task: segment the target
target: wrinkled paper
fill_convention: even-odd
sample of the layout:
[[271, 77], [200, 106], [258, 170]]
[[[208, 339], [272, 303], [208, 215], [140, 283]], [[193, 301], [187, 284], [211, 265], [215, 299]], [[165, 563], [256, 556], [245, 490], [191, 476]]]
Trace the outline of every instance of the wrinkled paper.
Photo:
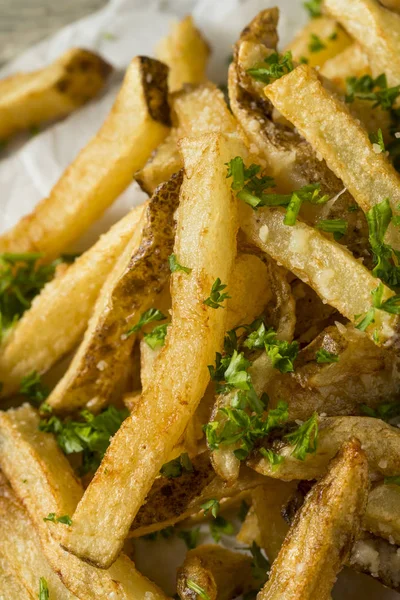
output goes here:
[[[27, 71], [43, 67], [71, 47], [77, 46], [95, 50], [116, 68], [104, 93], [62, 121], [47, 127], [33, 137], [21, 136], [11, 143], [0, 162], [0, 232], [12, 227], [22, 215], [29, 213], [38, 201], [47, 195], [63, 171], [87, 142], [97, 131], [110, 109], [122, 80], [125, 69], [135, 54], [154, 56], [154, 46], [168, 31], [171, 22], [189, 13], [193, 13], [196, 23], [205, 34], [213, 49], [208, 76], [216, 83], [226, 82], [227, 58], [231, 53], [232, 45], [243, 27], [259, 10], [276, 5], [282, 10], [279, 29], [281, 48], [291, 39], [294, 33], [307, 22], [308, 17], [299, 0], [111, 0], [105, 8], [65, 27], [51, 37], [39, 43], [0, 69], [0, 78], [21, 71]], [[175, 590], [175, 574], [177, 566], [182, 563], [186, 550], [183, 539], [162, 539], [156, 542], [143, 540], [135, 542], [135, 562], [139, 568], [172, 595]], [[394, 600], [400, 596], [381, 587], [369, 578], [346, 571], [340, 577], [333, 594], [333, 599]], [[71, 250], [83, 250], [93, 243], [99, 235], [133, 206], [142, 202], [144, 195], [133, 182], [116, 202]], [[212, 542], [208, 534], [208, 525], [202, 525], [199, 543]], [[222, 536], [225, 543], [233, 548], [238, 546], [234, 539]]]

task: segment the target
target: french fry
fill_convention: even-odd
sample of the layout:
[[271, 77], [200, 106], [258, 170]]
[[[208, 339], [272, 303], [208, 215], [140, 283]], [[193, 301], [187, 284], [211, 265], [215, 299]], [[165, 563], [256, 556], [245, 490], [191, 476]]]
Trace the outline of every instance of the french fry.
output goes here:
[[246, 545], [251, 546], [254, 541], [256, 542], [259, 547], [262, 547], [261, 533], [259, 528], [258, 519], [253, 506], [250, 506], [243, 523], [236, 537], [237, 541]]
[[[284, 459], [277, 468], [264, 458], [260, 458], [257, 454], [247, 461], [249, 466], [256, 469], [261, 474], [286, 481], [305, 479], [310, 480], [320, 478], [326, 471], [328, 462], [338, 451], [342, 444], [355, 437], [360, 441], [367, 457], [371, 472], [385, 477], [397, 475], [400, 471], [400, 433], [398, 429], [376, 418], [347, 416], [345, 417], [318, 417], [318, 423], [319, 431], [316, 452], [308, 455], [304, 461], [298, 460], [292, 455], [293, 447], [285, 443], [277, 451]], [[275, 449], [275, 444], [271, 447]]]
[[388, 84], [391, 88], [400, 84], [400, 59], [398, 51], [398, 47], [400, 32], [400, 16], [381, 6], [377, 0], [356, 0], [349, 3], [344, 0], [325, 0], [324, 5], [329, 14], [338, 21], [356, 41], [360, 43], [368, 56], [370, 66], [374, 78], [385, 72]]
[[331, 590], [336, 578], [351, 550], [353, 544], [358, 535], [367, 499], [369, 485], [367, 461], [358, 441], [352, 440], [343, 446], [337, 457], [330, 465], [327, 475], [313, 487], [308, 495], [302, 508], [296, 515], [294, 522], [272, 567], [269, 580], [259, 594], [259, 600], [306, 600], [310, 599], [329, 600]]
[[0, 380], [3, 384], [0, 395], [4, 397], [18, 391], [22, 378], [33, 371], [41, 374], [45, 372], [78, 344], [85, 330], [102, 285], [140, 222], [144, 207], [141, 206], [133, 209], [100, 238], [97, 243], [74, 262], [63, 275], [50, 281], [33, 302], [31, 307], [16, 324], [1, 349], [0, 358]]
[[210, 53], [210, 47], [203, 35], [196, 27], [191, 16], [187, 16], [178, 23], [174, 24], [169, 35], [160, 42], [156, 49], [156, 57], [167, 65], [170, 69], [168, 81], [170, 91], [173, 92], [182, 88], [185, 83], [196, 84], [202, 83], [205, 79], [205, 73]]
[[66, 588], [81, 600], [97, 600], [108, 595], [115, 600], [146, 600], [151, 593], [155, 600], [165, 600], [164, 594], [153, 584], [137, 572], [133, 564], [126, 556], [122, 555], [109, 570], [100, 570], [82, 561], [62, 549], [58, 541], [59, 528], [66, 526], [59, 523], [45, 522], [44, 517], [53, 512], [57, 516], [72, 515], [77, 502], [84, 491], [74, 476], [70, 465], [58, 446], [52, 434], [45, 433], [38, 431], [39, 417], [33, 408], [27, 404], [18, 409], [0, 413], [0, 467], [12, 486], [16, 496], [23, 504], [38, 533], [44, 554], [54, 571], [58, 573]]
[[[316, 72], [302, 64], [293, 71], [265, 88], [265, 94], [279, 111], [294, 125], [313, 147], [325, 160], [330, 169], [341, 179], [363, 211], [367, 212], [376, 204], [388, 198], [394, 214], [400, 214], [399, 206], [400, 200], [400, 177], [382, 152], [377, 154], [369, 140], [367, 133], [349, 113], [345, 106], [324, 88]], [[400, 249], [400, 235], [398, 229], [393, 224], [388, 227], [387, 238], [393, 247]], [[295, 98], [295, 108], [293, 103]]]
[[193, 600], [193, 590], [190, 584], [194, 583], [202, 589], [210, 600], [229, 600], [258, 587], [257, 583], [252, 574], [252, 562], [251, 557], [237, 552], [233, 552], [217, 545], [209, 544], [200, 546], [188, 552], [184, 562], [177, 572], [177, 591], [181, 600]]
[[0, 569], [0, 589], [4, 598], [17, 598], [20, 600], [35, 600], [35, 598], [26, 587], [22, 581], [11, 573], [11, 568], [5, 557], [2, 557]]
[[379, 0], [381, 4], [390, 10], [394, 11], [395, 12], [400, 13], [400, 1], [398, 0]]
[[201, 505], [212, 498], [220, 501], [238, 496], [241, 492], [249, 490], [265, 483], [265, 478], [243, 465], [239, 477], [231, 486], [219, 478], [212, 469], [209, 456], [206, 451], [192, 459], [193, 472], [184, 472], [179, 478], [169, 479], [162, 477], [156, 479], [148, 495], [146, 503], [139, 510], [131, 528], [130, 537], [140, 537], [177, 523], [201, 511]]
[[326, 16], [322, 16], [310, 20], [307, 24], [286, 47], [284, 51], [291, 51], [294, 60], [298, 62], [305, 59], [309, 65], [313, 67], [318, 66], [322, 67], [326, 62], [342, 52], [351, 45], [352, 39], [346, 32], [335, 20]]
[[400, 544], [400, 488], [395, 484], [387, 484], [378, 485], [370, 492], [364, 522], [364, 528], [368, 531], [373, 533], [388, 540], [392, 543]]
[[151, 196], [159, 185], [169, 180], [171, 176], [182, 168], [182, 162], [178, 150], [177, 144], [179, 137], [177, 128], [172, 128], [169, 134], [161, 144], [156, 148], [143, 168], [135, 174], [135, 178], [142, 190]]
[[33, 527], [22, 506], [18, 502], [9, 488], [4, 494], [0, 491], [0, 561], [2, 568], [6, 560], [5, 574], [17, 581], [25, 588], [25, 592], [17, 596], [3, 595], [6, 591], [0, 580], [0, 597], [7, 598], [29, 599], [38, 598], [39, 588], [39, 578], [43, 577], [46, 581], [50, 596], [62, 600], [77, 600], [77, 596], [71, 593], [63, 584], [56, 573], [49, 564], [41, 550], [39, 537]]
[[123, 84], [112, 109], [106, 120], [96, 135], [78, 155], [53, 188], [49, 196], [40, 202], [31, 214], [23, 218], [9, 231], [0, 237], [0, 252], [42, 252], [47, 260], [58, 256], [91, 225], [131, 182], [134, 173], [144, 165], [152, 151], [165, 137], [169, 130], [169, 110], [167, 98], [167, 68], [162, 63], [145, 57], [135, 57], [128, 68]]
[[[352, 551], [348, 565], [355, 570], [372, 576], [376, 580], [380, 581], [384, 585], [398, 592], [400, 588], [398, 575], [399, 571], [398, 563], [399, 559], [399, 547], [387, 541], [375, 536], [363, 533], [360, 539], [356, 541]], [[378, 595], [380, 590], [377, 590]]]
[[179, 191], [183, 173], [178, 173], [168, 182], [159, 187], [144, 210], [140, 225], [137, 227], [106, 281], [97, 300], [95, 307], [83, 340], [66, 373], [49, 396], [48, 403], [56, 411], [72, 412], [76, 409], [85, 405], [97, 411], [120, 393], [126, 378], [130, 355], [136, 335], [127, 335], [128, 331], [139, 322], [141, 314], [151, 307], [156, 297], [161, 291], [169, 276], [168, 256], [172, 253], [174, 234], [174, 213], [178, 205]]
[[21, 73], [13, 75], [0, 81], [0, 139], [5, 140], [19, 131], [25, 130], [51, 120], [66, 116], [98, 94], [103, 87], [112, 68], [102, 57], [90, 51], [78, 48], [74, 48], [67, 51], [51, 64], [39, 70], [29, 73]]
[[217, 279], [229, 286], [235, 253], [237, 221], [236, 208], [226, 176], [226, 164], [238, 150], [246, 152], [241, 143], [232, 138], [228, 139], [217, 134], [208, 134], [198, 138], [181, 140], [181, 149], [184, 161], [185, 177], [181, 190], [176, 239], [174, 251], [180, 264], [192, 269], [190, 273], [177, 272], [172, 275], [172, 321], [164, 347], [157, 361], [152, 384], [144, 391], [137, 409], [124, 423], [112, 441], [99, 469], [87, 490], [74, 515], [74, 524], [67, 530], [63, 543], [70, 551], [103, 567], [110, 565], [119, 553], [130, 526], [161, 467], [181, 437], [205, 390], [209, 380], [208, 366], [222, 345], [225, 326], [225, 310], [208, 307], [204, 303]]
[[[276, 48], [278, 43], [278, 39], [277, 27], [280, 13], [279, 8], [275, 7], [260, 11], [242, 31], [240, 35], [239, 42], [250, 42], [264, 45], [268, 48]], [[237, 45], [234, 49], [235, 54], [237, 51]]]
[[320, 71], [323, 76], [329, 79], [338, 87], [344, 91], [346, 90], [346, 79], [349, 77], [359, 77], [365, 74], [370, 74], [368, 58], [365, 52], [359, 44], [355, 42], [341, 52], [324, 63]]
[[[376, 278], [342, 246], [322, 235], [318, 230], [298, 221], [292, 226], [286, 226], [283, 222], [283, 213], [281, 209], [266, 208], [254, 211], [244, 203], [240, 203], [241, 227], [251, 241], [306, 283], [326, 302], [335, 308], [353, 323], [358, 320], [357, 315], [365, 315], [372, 307], [372, 293], [380, 284], [380, 280]], [[366, 331], [372, 338], [376, 329], [379, 335], [379, 343], [388, 345], [397, 344], [399, 324], [399, 317], [376, 309], [375, 322], [368, 327]], [[384, 292], [385, 298], [391, 297], [392, 293], [385, 285]], [[349, 276], [352, 281], [352, 286], [348, 286]]]

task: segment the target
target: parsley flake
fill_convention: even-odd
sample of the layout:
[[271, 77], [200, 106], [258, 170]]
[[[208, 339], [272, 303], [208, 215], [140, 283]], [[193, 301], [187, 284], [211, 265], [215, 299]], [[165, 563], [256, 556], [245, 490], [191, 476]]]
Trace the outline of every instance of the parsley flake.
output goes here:
[[350, 77], [346, 79], [346, 83], [347, 91], [345, 99], [346, 103], [351, 103], [357, 98], [363, 100], [374, 102], [373, 109], [379, 106], [384, 110], [391, 110], [396, 100], [400, 94], [400, 85], [388, 89], [386, 75], [382, 74], [375, 79], [367, 74], [359, 78], [355, 77]]
[[369, 134], [369, 138], [373, 146], [377, 148], [377, 153], [385, 153], [386, 150], [382, 132], [381, 128], [379, 128], [377, 133], [373, 133], [375, 132]]
[[400, 253], [384, 242], [385, 235], [393, 216], [392, 210], [388, 198], [375, 205], [366, 213], [366, 217], [369, 229], [369, 240], [373, 254], [375, 265], [372, 272], [375, 276], [391, 286], [396, 287], [400, 284], [400, 266], [399, 268]]
[[43, 518], [44, 522], [49, 521], [55, 523], [59, 523], [64, 524], [69, 526], [72, 525], [72, 521], [69, 515], [65, 515], [58, 517], [57, 518], [55, 513], [49, 513], [48, 516]]
[[189, 578], [186, 582], [186, 586], [193, 591], [203, 600], [210, 600], [210, 597], [206, 591], [200, 586], [197, 583], [190, 579]]
[[216, 518], [220, 509], [220, 504], [218, 500], [214, 499], [211, 499], [200, 505], [204, 512], [204, 515], [207, 515], [210, 510], [212, 515], [215, 519]]
[[329, 363], [334, 363], [339, 361], [339, 356], [324, 349], [321, 349], [316, 352], [316, 362], [320, 364]]
[[379, 405], [374, 409], [364, 404], [360, 404], [360, 411], [363, 415], [375, 418], [378, 418], [386, 422], [389, 422], [396, 417], [400, 416], [400, 405], [397, 401], [392, 403], [387, 403]]
[[292, 455], [299, 460], [305, 460], [307, 454], [316, 452], [318, 439], [318, 415], [315, 413], [295, 431], [286, 435], [285, 438], [290, 444], [295, 446]]
[[35, 371], [33, 371], [26, 376], [22, 378], [20, 385], [19, 391], [22, 395], [26, 396], [33, 405], [38, 407], [49, 395], [49, 391], [47, 387], [41, 382], [41, 376]]
[[226, 290], [227, 285], [222, 284], [220, 278], [217, 278], [212, 286], [210, 295], [207, 299], [203, 301], [204, 304], [212, 308], [217, 309], [220, 307], [223, 308], [222, 303], [225, 300], [231, 297], [226, 293], [221, 293], [225, 288]]
[[192, 268], [186, 267], [180, 264], [179, 263], [174, 253], [172, 253], [169, 257], [169, 265], [171, 273], [173, 273], [178, 271], [182, 271], [187, 274], [189, 274], [192, 272]]
[[127, 331], [126, 334], [127, 337], [139, 331], [146, 325], [154, 321], [161, 321], [167, 318], [161, 311], [155, 308], [150, 308], [141, 315], [138, 323]]
[[284, 461], [284, 457], [283, 456], [276, 453], [273, 450], [262, 447], [260, 449], [260, 453], [261, 453], [263, 457], [267, 459], [271, 465], [273, 470], [277, 469], [282, 462]]
[[160, 471], [161, 475], [167, 478], [176, 478], [181, 476], [184, 471], [189, 472], [193, 472], [193, 466], [187, 453], [183, 453], [178, 457], [168, 462], [163, 465]]
[[167, 329], [170, 323], [166, 323], [155, 327], [152, 331], [144, 335], [144, 339], [147, 344], [151, 349], [155, 350], [155, 349], [164, 345], [167, 333]]
[[273, 80], [278, 79], [290, 72], [294, 69], [294, 66], [292, 57], [292, 53], [289, 51], [281, 55], [275, 51], [269, 56], [264, 59], [265, 67], [263, 63], [260, 66], [251, 68], [247, 70], [248, 74], [258, 81], [268, 84]]
[[40, 577], [39, 582], [39, 600], [49, 600], [49, 591], [47, 582], [45, 578], [44, 577]]
[[308, 12], [311, 18], [315, 18], [321, 16], [322, 14], [322, 0], [310, 0], [308, 1], [303, 3], [303, 5]]
[[316, 53], [326, 48], [326, 45], [317, 34], [313, 33], [312, 33], [310, 37], [310, 41], [308, 46], [308, 50], [312, 53]]
[[232, 523], [221, 516], [217, 516], [210, 524], [210, 531], [212, 538], [213, 536], [214, 541], [218, 543], [221, 539], [222, 535], [234, 535], [234, 528]]
[[392, 484], [400, 486], [400, 476], [392, 476], [390, 477], [385, 477], [384, 482], [386, 484]]
[[330, 233], [333, 233], [334, 239], [338, 241], [347, 233], [348, 223], [343, 219], [329, 219], [327, 220], [321, 220], [317, 223], [316, 227], [322, 231]]
[[200, 536], [200, 528], [193, 528], [195, 529], [187, 530], [182, 530], [178, 532], [178, 537], [182, 539], [185, 543], [188, 549], [190, 550], [195, 548], [198, 544]]
[[269, 572], [271, 567], [269, 562], [262, 552], [260, 548], [254, 540], [251, 547], [245, 548], [245, 550], [250, 551], [252, 555], [253, 559], [252, 564], [252, 573], [254, 578], [261, 581], [263, 585], [268, 580]]

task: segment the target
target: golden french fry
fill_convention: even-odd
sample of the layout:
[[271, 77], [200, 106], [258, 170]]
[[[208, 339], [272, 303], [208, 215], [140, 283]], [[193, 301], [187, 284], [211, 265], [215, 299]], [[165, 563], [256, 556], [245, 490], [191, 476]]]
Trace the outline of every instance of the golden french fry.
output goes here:
[[165, 38], [161, 40], [156, 49], [156, 57], [161, 61], [168, 65], [170, 69], [168, 81], [170, 91], [173, 92], [182, 88], [185, 83], [196, 84], [202, 83], [205, 79], [205, 73], [210, 53], [210, 47], [203, 35], [196, 27], [191, 16], [187, 16], [178, 23], [174, 24], [169, 35]]
[[74, 262], [63, 275], [50, 281], [34, 300], [31, 307], [16, 324], [2, 346], [0, 356], [0, 380], [3, 384], [0, 394], [4, 396], [17, 392], [23, 377], [34, 371], [44, 373], [61, 358], [78, 344], [85, 330], [101, 287], [138, 225], [144, 209], [141, 205], [133, 209], [100, 238], [98, 242]]
[[181, 600], [193, 600], [193, 589], [187, 584], [194, 583], [203, 590], [210, 600], [229, 600], [258, 587], [257, 583], [252, 574], [252, 560], [250, 556], [228, 550], [218, 545], [209, 544], [198, 547], [188, 552], [184, 562], [177, 572], [177, 590]]
[[91, 225], [130, 183], [135, 172], [144, 165], [153, 149], [164, 139], [169, 130], [169, 108], [167, 98], [167, 68], [162, 63], [145, 57], [135, 57], [129, 66], [122, 86], [113, 107], [106, 120], [96, 135], [78, 155], [53, 188], [49, 196], [40, 202], [31, 214], [23, 218], [9, 231], [0, 237], [0, 252], [42, 252], [47, 260], [58, 256]]
[[66, 116], [98, 94], [103, 87], [112, 68], [102, 57], [90, 51], [78, 48], [74, 48], [67, 51], [51, 64], [39, 70], [29, 73], [18, 73], [0, 81], [0, 139], [5, 140], [17, 132], [39, 125], [44, 122]]
[[256, 542], [259, 547], [262, 547], [261, 533], [259, 528], [258, 519], [253, 506], [250, 506], [243, 523], [236, 537], [238, 541], [250, 547], [254, 541]]
[[350, 2], [343, 0], [325, 0], [324, 5], [329, 14], [339, 22], [355, 40], [361, 44], [368, 57], [373, 76], [376, 77], [383, 73], [387, 76], [388, 85], [392, 87], [400, 84], [400, 60], [398, 48], [400, 33], [400, 15], [394, 13], [381, 6], [376, 0], [354, 0]]
[[237, 46], [242, 42], [250, 42], [264, 45], [269, 48], [276, 48], [278, 43], [277, 27], [280, 13], [279, 8], [273, 7], [260, 11], [242, 31], [240, 35], [238, 43], [235, 48], [235, 54], [237, 51]]
[[66, 588], [81, 600], [96, 600], [107, 596], [116, 600], [148, 600], [150, 594], [157, 600], [166, 600], [164, 594], [146, 578], [137, 572], [132, 562], [122, 554], [109, 570], [97, 569], [65, 551], [61, 547], [57, 539], [60, 533], [60, 527], [67, 527], [61, 523], [45, 522], [44, 518], [51, 512], [58, 516], [67, 515], [71, 516], [79, 499], [83, 493], [82, 487], [75, 478], [68, 461], [59, 448], [52, 434], [44, 433], [38, 430], [39, 418], [35, 410], [29, 405], [25, 405], [18, 409], [0, 413], [0, 467], [10, 483], [18, 500], [22, 501], [29, 517], [37, 530], [44, 555], [54, 571], [58, 573]]
[[[372, 576], [376, 580], [380, 581], [384, 585], [398, 592], [400, 591], [399, 579], [398, 575], [399, 571], [398, 565], [399, 557], [399, 547], [387, 541], [375, 536], [363, 533], [362, 537], [354, 544], [348, 564], [352, 569]], [[377, 589], [378, 595], [380, 590]]]
[[329, 79], [338, 87], [345, 91], [346, 89], [346, 79], [349, 77], [359, 77], [370, 72], [368, 59], [366, 53], [358, 43], [354, 42], [344, 50], [324, 63], [320, 71], [323, 76]]
[[151, 196], [159, 185], [169, 180], [171, 176], [182, 168], [182, 162], [178, 150], [177, 144], [179, 137], [177, 128], [172, 128], [169, 134], [161, 144], [156, 148], [143, 168], [135, 174], [135, 178], [142, 190]]
[[370, 492], [364, 522], [364, 528], [378, 536], [386, 539], [393, 543], [400, 544], [400, 488], [395, 484], [380, 484]]
[[[309, 285], [326, 302], [335, 308], [353, 323], [372, 308], [372, 293], [380, 284], [380, 280], [376, 278], [342, 246], [326, 238], [316, 229], [298, 221], [292, 226], [286, 226], [283, 222], [284, 215], [282, 209], [266, 208], [254, 211], [244, 203], [240, 203], [241, 227], [251, 241]], [[379, 343], [389, 345], [398, 343], [399, 317], [376, 309], [374, 322], [365, 330], [373, 338], [375, 329], [379, 335]], [[384, 291], [385, 299], [392, 295], [391, 290], [385, 286]], [[351, 286], [347, 285], [350, 276], [352, 282]]]
[[215, 282], [229, 285], [235, 255], [237, 222], [236, 207], [226, 175], [226, 163], [239, 152], [246, 152], [239, 140], [209, 133], [201, 137], [181, 140], [181, 149], [184, 161], [185, 177], [181, 190], [174, 252], [180, 264], [191, 269], [190, 273], [179, 271], [172, 274], [172, 321], [164, 347], [157, 361], [152, 383], [144, 391], [137, 409], [124, 423], [112, 441], [99, 469], [87, 490], [74, 515], [74, 524], [67, 529], [63, 544], [72, 552], [102, 567], [110, 566], [119, 553], [130, 526], [160, 469], [179, 440], [205, 391], [209, 380], [208, 364], [212, 363], [216, 352], [221, 348], [225, 328], [226, 310], [204, 305]]
[[306, 60], [309, 65], [313, 67], [318, 66], [322, 67], [326, 62], [342, 52], [351, 45], [352, 39], [346, 32], [335, 20], [325, 16], [321, 16], [310, 20], [304, 28], [295, 36], [294, 40], [286, 46], [285, 51], [291, 51], [294, 61]]
[[360, 529], [361, 521], [366, 504], [369, 485], [367, 460], [357, 440], [352, 440], [344, 445], [334, 461], [330, 465], [327, 475], [313, 487], [307, 497], [303, 506], [296, 516], [277, 558], [273, 564], [269, 580], [259, 594], [259, 600], [306, 600], [310, 599], [329, 600], [331, 591], [337, 575], [347, 558]]
[[310, 480], [320, 478], [326, 471], [328, 462], [338, 451], [342, 444], [355, 437], [360, 441], [367, 457], [372, 474], [383, 476], [396, 476], [400, 471], [400, 430], [376, 418], [344, 416], [346, 417], [318, 417], [318, 424], [319, 429], [317, 447], [315, 453], [308, 454], [303, 462], [292, 455], [293, 448], [283, 439], [278, 450], [273, 442], [271, 447], [285, 458], [277, 467], [272, 465], [266, 458], [261, 458], [257, 453], [247, 461], [250, 467], [267, 476], [288, 481], [304, 479]]
[[170, 274], [168, 258], [172, 251], [174, 238], [174, 213], [178, 204], [180, 186], [182, 179], [182, 172], [172, 176], [170, 181], [160, 186], [145, 208], [139, 225], [115, 264], [100, 293], [83, 340], [66, 373], [49, 396], [48, 403], [57, 411], [72, 412], [76, 409], [86, 405], [91, 408], [97, 410], [106, 404], [121, 391], [129, 368], [129, 358], [136, 335], [127, 335], [128, 331], [137, 324], [142, 313], [149, 309], [157, 296], [161, 291]]

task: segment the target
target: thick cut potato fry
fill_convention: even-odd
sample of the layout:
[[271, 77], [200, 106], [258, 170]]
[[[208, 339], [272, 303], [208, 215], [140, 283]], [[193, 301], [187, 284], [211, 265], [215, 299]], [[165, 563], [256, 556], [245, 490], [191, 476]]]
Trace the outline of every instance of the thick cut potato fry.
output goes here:
[[197, 136], [204, 133], [215, 132], [228, 134], [237, 132], [237, 125], [226, 104], [223, 94], [214, 84], [208, 82], [195, 87], [186, 86], [183, 90], [172, 95], [170, 99], [173, 124], [170, 134], [162, 144], [155, 150], [154, 154], [142, 169], [135, 174], [135, 178], [146, 193], [151, 194], [159, 184], [169, 179], [169, 176], [178, 171], [182, 166], [182, 160], [179, 154], [177, 143], [180, 138], [190, 136]]
[[144, 165], [152, 151], [167, 135], [170, 123], [167, 96], [167, 68], [162, 63], [145, 57], [135, 57], [129, 66], [122, 86], [110, 114], [96, 135], [78, 155], [53, 188], [49, 196], [40, 202], [31, 214], [21, 219], [11, 230], [0, 237], [0, 252], [43, 252], [47, 260], [58, 256], [91, 225], [131, 182], [134, 173]]
[[332, 17], [338, 20], [341, 24], [356, 41], [360, 43], [368, 56], [370, 66], [374, 78], [385, 72], [388, 84], [391, 88], [400, 84], [400, 58], [398, 49], [400, 36], [400, 16], [382, 7], [377, 0], [353, 0], [349, 2], [345, 0], [324, 0], [324, 6]]
[[[285, 51], [291, 51], [294, 60], [299, 61], [306, 58], [308, 64], [313, 67], [318, 66], [322, 67], [325, 63], [343, 51], [352, 44], [351, 38], [342, 27], [339, 26], [336, 21], [326, 16], [322, 16], [317, 18], [310, 20], [306, 26], [297, 34], [293, 41], [286, 46]], [[319, 51], [313, 50], [313, 36], [317, 36], [323, 46]]]
[[172, 324], [167, 335], [165, 345], [155, 365], [153, 381], [144, 391], [136, 411], [126, 420], [112, 441], [102, 462], [74, 515], [74, 523], [66, 532], [63, 543], [70, 551], [102, 567], [112, 564], [119, 552], [131, 524], [160, 469], [181, 437], [206, 389], [209, 379], [208, 365], [214, 360], [215, 352], [221, 349], [226, 321], [226, 310], [209, 307], [204, 303], [217, 279], [229, 286], [235, 256], [237, 223], [236, 207], [226, 175], [226, 163], [239, 152], [247, 152], [240, 141], [215, 134], [208, 134], [201, 137], [181, 140], [181, 149], [184, 162], [185, 176], [181, 191], [174, 251], [180, 264], [192, 269], [189, 274], [180, 271], [172, 274]]
[[371, 575], [374, 579], [378, 579], [382, 584], [400, 593], [400, 554], [399, 547], [378, 537], [364, 533], [361, 538], [354, 544], [348, 565], [353, 569], [360, 572]]
[[122, 555], [109, 570], [101, 570], [93, 567], [62, 549], [57, 539], [61, 524], [42, 520], [50, 513], [54, 513], [58, 516], [67, 515], [71, 516], [78, 500], [83, 493], [83, 489], [74, 477], [70, 465], [58, 446], [52, 434], [38, 432], [39, 419], [35, 410], [27, 404], [18, 409], [0, 413], [0, 467], [12, 486], [16, 496], [23, 504], [39, 535], [43, 553], [54, 571], [58, 573], [66, 588], [81, 600], [97, 600], [108, 596], [114, 600], [148, 600], [150, 594], [156, 600], [166, 600], [164, 594], [146, 578], [137, 572], [133, 564], [127, 557]]
[[67, 371], [48, 398], [48, 403], [57, 411], [72, 412], [76, 409], [85, 405], [93, 409], [98, 410], [119, 394], [125, 382], [135, 335], [127, 336], [126, 332], [139, 321], [141, 314], [151, 307], [156, 297], [160, 293], [170, 274], [168, 258], [172, 251], [174, 238], [174, 213], [178, 205], [179, 193], [182, 177], [181, 172], [172, 177], [170, 181], [160, 186], [144, 210], [140, 225], [135, 231], [106, 281], [98, 298], [84, 338]]
[[[380, 280], [376, 278], [342, 246], [326, 238], [317, 230], [299, 221], [293, 226], [286, 226], [283, 222], [284, 214], [282, 210], [268, 208], [254, 211], [244, 203], [240, 203], [241, 228], [251, 241], [306, 283], [326, 302], [335, 308], [353, 323], [358, 320], [354, 316], [366, 314], [372, 307], [372, 299], [371, 292], [379, 286]], [[376, 309], [375, 322], [367, 328], [367, 333], [372, 337], [375, 330], [379, 333], [380, 344], [398, 344], [399, 317]], [[384, 293], [386, 299], [392, 295], [391, 290], [385, 286]], [[352, 286], [347, 285], [348, 280], [352, 280]]]
[[[316, 72], [305, 65], [301, 65], [293, 71], [265, 88], [265, 93], [275, 106], [300, 132], [313, 147], [323, 157], [330, 168], [343, 182], [365, 213], [376, 204], [388, 198], [394, 214], [400, 214], [399, 206], [400, 200], [400, 177], [383, 153], [377, 154], [368, 138], [368, 134], [350, 114], [345, 106], [325, 89]], [[387, 231], [387, 239], [395, 248], [400, 249], [400, 235], [398, 229], [392, 224]]]
[[394, 484], [381, 484], [374, 488], [369, 495], [367, 508], [364, 521], [364, 528], [378, 536], [388, 539], [392, 543], [400, 544], [400, 487]]
[[359, 44], [355, 42], [344, 50], [326, 62], [320, 70], [320, 73], [325, 77], [329, 79], [338, 87], [345, 91], [346, 89], [346, 78], [353, 76], [357, 78], [365, 74], [369, 74], [370, 72], [368, 58], [365, 52]]
[[257, 597], [261, 600], [329, 600], [331, 591], [337, 575], [347, 558], [358, 535], [362, 517], [366, 504], [369, 485], [367, 460], [357, 440], [352, 440], [344, 445], [337, 457], [330, 465], [327, 475], [313, 487], [308, 495], [302, 508], [296, 515], [294, 522], [272, 567], [269, 580]]
[[282, 508], [286, 503], [293, 492], [297, 484], [294, 482], [285, 482], [277, 480], [277, 485], [271, 482], [264, 486], [257, 487], [252, 493], [252, 499], [260, 533], [261, 545], [265, 551], [271, 564], [275, 560], [279, 552], [288, 530], [288, 525], [282, 516]]
[[232, 498], [243, 492], [263, 484], [267, 480], [242, 464], [239, 478], [231, 486], [216, 475], [212, 468], [208, 454], [205, 452], [193, 458], [192, 463], [194, 468], [194, 472], [184, 472], [179, 478], [169, 479], [162, 477], [156, 479], [150, 491], [146, 502], [140, 509], [132, 525], [130, 533], [130, 537], [139, 537], [177, 523], [201, 511], [201, 504], [212, 498], [220, 501], [227, 498]]
[[55, 61], [42, 69], [29, 73], [22, 73], [14, 75], [0, 81], [0, 139], [5, 140], [17, 132], [40, 124], [47, 121], [65, 116], [95, 96], [102, 89], [112, 68], [107, 62], [98, 55], [90, 51], [78, 48], [74, 48], [67, 51]]
[[3, 599], [12, 598], [18, 598], [18, 600], [36, 600], [37, 596], [31, 594], [30, 590], [25, 586], [23, 581], [11, 573], [12, 569], [6, 558], [0, 557], [0, 589]]
[[22, 378], [33, 371], [42, 374], [78, 344], [85, 330], [102, 285], [140, 222], [144, 207], [140, 206], [131, 211], [100, 238], [97, 243], [74, 262], [61, 277], [56, 278], [47, 284], [12, 330], [0, 352], [0, 380], [3, 384], [0, 394], [4, 396], [17, 392]]
[[[21, 582], [28, 592], [28, 598], [38, 598], [39, 586], [39, 578], [44, 577], [48, 586], [50, 597], [59, 600], [80, 600], [65, 587], [45, 557], [41, 549], [39, 537], [23, 508], [17, 501], [10, 488], [4, 492], [0, 491], [0, 565], [5, 559], [8, 567], [7, 574]], [[0, 585], [0, 597], [18, 600], [23, 600], [25, 596], [2, 596], [4, 590]]]
[[177, 571], [177, 591], [181, 600], [193, 600], [195, 592], [186, 584], [193, 582], [204, 590], [210, 600], [231, 600], [253, 589], [257, 589], [257, 583], [252, 574], [252, 560], [250, 556], [228, 550], [218, 545], [206, 544], [189, 551], [182, 566]]
[[305, 479], [310, 480], [320, 478], [326, 471], [328, 462], [338, 451], [342, 444], [355, 437], [360, 440], [368, 460], [371, 472], [383, 476], [394, 476], [400, 472], [400, 430], [378, 419], [367, 417], [348, 417], [319, 417], [318, 422], [319, 430], [317, 448], [315, 453], [307, 455], [304, 461], [300, 461], [292, 455], [293, 447], [288, 445], [284, 440], [273, 442], [272, 446], [284, 459], [277, 468], [266, 459], [261, 457], [257, 454], [248, 460], [249, 466], [267, 476], [287, 481]]
[[[269, 48], [276, 48], [279, 40], [277, 30], [277, 26], [280, 12], [278, 7], [274, 7], [260, 11], [242, 31], [240, 35], [238, 44], [242, 42], [250, 42], [264, 45]], [[234, 54], [237, 54], [238, 45], [234, 48]]]
[[168, 80], [169, 88], [171, 92], [181, 89], [185, 83], [194, 84], [202, 83], [205, 79], [205, 73], [210, 53], [210, 47], [203, 35], [196, 27], [191, 16], [187, 16], [178, 23], [174, 24], [169, 35], [160, 42], [156, 49], [156, 57], [167, 65], [170, 70]]

